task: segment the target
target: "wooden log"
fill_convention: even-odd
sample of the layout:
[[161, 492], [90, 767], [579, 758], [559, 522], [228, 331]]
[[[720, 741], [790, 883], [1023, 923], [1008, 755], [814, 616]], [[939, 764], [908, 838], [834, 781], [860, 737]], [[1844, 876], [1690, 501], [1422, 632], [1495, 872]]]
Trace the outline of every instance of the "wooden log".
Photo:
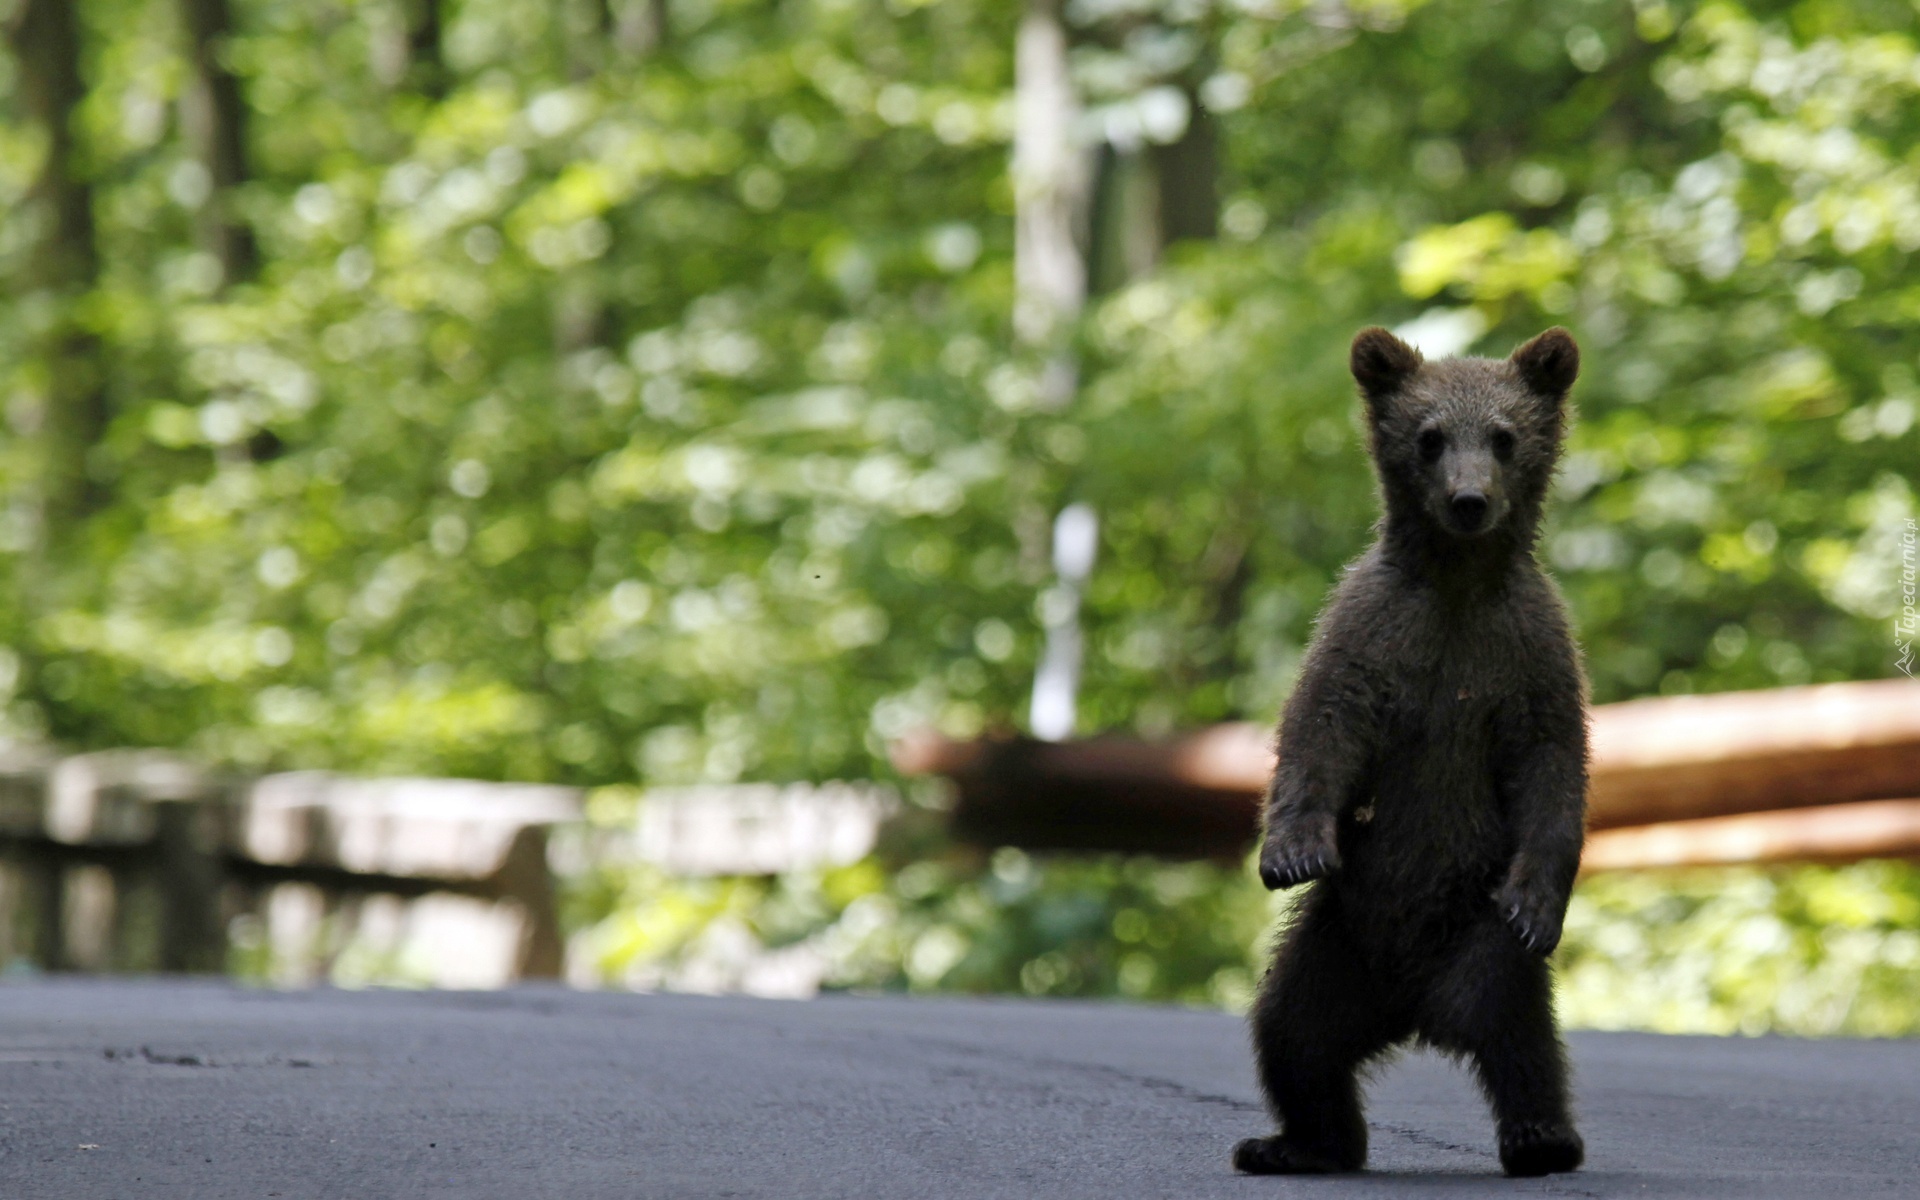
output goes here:
[[[1589, 824], [1596, 831], [1657, 822], [1920, 795], [1920, 681], [1888, 680], [1633, 701], [1594, 709]], [[1233, 857], [1245, 852], [1258, 830], [1258, 802], [1275, 764], [1268, 729], [1248, 724], [1226, 724], [1163, 743], [1113, 737], [1054, 744], [1009, 737], [960, 743], [924, 734], [896, 745], [893, 761], [902, 772], [948, 775], [959, 787], [953, 830], [966, 839], [1040, 849], [1122, 850], [1180, 857]]]
[[1920, 799], [1891, 799], [1837, 804], [1823, 807], [1704, 818], [1598, 831], [1590, 834], [1582, 858], [1581, 873], [1706, 865], [1787, 862], [1849, 862], [1867, 858], [1920, 857]]
[[923, 735], [895, 746], [894, 763], [904, 773], [946, 774], [959, 786], [950, 824], [955, 837], [987, 845], [1014, 845], [1037, 850], [1106, 850], [1181, 858], [1232, 858], [1244, 853], [1258, 829], [1257, 799], [1274, 760], [1264, 744], [1270, 734], [1250, 725], [1222, 725], [1174, 741], [1150, 743], [1112, 737], [1060, 743], [1011, 738], [959, 742]]
[[1589, 799], [1590, 827], [1596, 830], [1657, 822], [1920, 794], [1920, 682], [1901, 679], [1633, 701], [1599, 707], [1594, 712], [1592, 786]]

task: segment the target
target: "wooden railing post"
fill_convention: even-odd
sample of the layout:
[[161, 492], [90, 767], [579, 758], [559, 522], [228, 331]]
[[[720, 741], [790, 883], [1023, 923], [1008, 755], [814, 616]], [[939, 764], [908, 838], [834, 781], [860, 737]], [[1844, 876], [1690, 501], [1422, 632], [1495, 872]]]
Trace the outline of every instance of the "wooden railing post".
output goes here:
[[499, 896], [517, 901], [522, 907], [526, 923], [517, 961], [517, 974], [522, 979], [560, 979], [564, 969], [564, 947], [552, 875], [547, 862], [548, 833], [543, 827], [529, 826], [519, 830], [499, 870], [490, 882]]
[[209, 829], [212, 806], [200, 800], [170, 800], [157, 803], [153, 863], [160, 901], [158, 968], [164, 972], [218, 973], [226, 967], [226, 932], [220, 903], [224, 872], [219, 849]]
[[23, 856], [21, 863], [26, 885], [22, 890], [33, 905], [32, 960], [43, 971], [60, 971], [66, 966], [64, 912], [65, 868], [58, 858], [45, 852]]

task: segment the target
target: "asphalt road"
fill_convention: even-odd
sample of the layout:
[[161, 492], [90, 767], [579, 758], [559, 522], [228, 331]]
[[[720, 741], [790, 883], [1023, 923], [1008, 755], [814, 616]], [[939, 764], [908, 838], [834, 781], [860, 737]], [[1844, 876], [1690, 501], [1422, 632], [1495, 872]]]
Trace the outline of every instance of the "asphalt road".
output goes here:
[[1366, 1175], [1306, 1180], [1238, 1177], [1227, 1163], [1237, 1138], [1266, 1131], [1238, 1021], [1215, 1013], [1081, 1003], [834, 998], [801, 1002], [525, 991], [502, 993], [272, 993], [201, 983], [78, 980], [0, 986], [0, 1195], [3, 1200], [132, 1198], [649, 1197], [1331, 1197], [1335, 1196], [1920, 1197], [1920, 1043], [1579, 1035], [1573, 1039], [1589, 1167], [1578, 1174], [1515, 1182], [1499, 1176], [1488, 1116], [1460, 1070], [1434, 1057], [1410, 1055], [1381, 1073], [1372, 1090], [1373, 1157]]

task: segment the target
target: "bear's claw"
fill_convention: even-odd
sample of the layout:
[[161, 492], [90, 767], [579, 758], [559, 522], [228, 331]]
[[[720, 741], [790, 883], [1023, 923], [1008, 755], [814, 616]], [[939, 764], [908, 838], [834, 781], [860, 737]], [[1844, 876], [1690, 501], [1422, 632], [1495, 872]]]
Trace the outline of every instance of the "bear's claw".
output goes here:
[[1494, 896], [1503, 920], [1528, 952], [1545, 957], [1551, 954], [1561, 939], [1562, 922], [1552, 904], [1518, 893], [1519, 889], [1514, 884], [1509, 884]]
[[1264, 885], [1271, 890], [1280, 890], [1323, 877], [1331, 872], [1334, 865], [1334, 855], [1324, 850], [1314, 854], [1298, 856], [1278, 863], [1262, 862], [1260, 869], [1260, 876]]
[[1263, 843], [1259, 860], [1259, 876], [1269, 890], [1280, 890], [1327, 876], [1341, 868], [1341, 857], [1334, 839], [1335, 827], [1333, 817], [1322, 814], [1298, 816], [1271, 827]]
[[1245, 1139], [1236, 1145], [1233, 1154], [1233, 1167], [1243, 1173], [1257, 1175], [1313, 1174], [1333, 1173], [1351, 1169], [1329, 1158], [1304, 1149], [1279, 1135]]

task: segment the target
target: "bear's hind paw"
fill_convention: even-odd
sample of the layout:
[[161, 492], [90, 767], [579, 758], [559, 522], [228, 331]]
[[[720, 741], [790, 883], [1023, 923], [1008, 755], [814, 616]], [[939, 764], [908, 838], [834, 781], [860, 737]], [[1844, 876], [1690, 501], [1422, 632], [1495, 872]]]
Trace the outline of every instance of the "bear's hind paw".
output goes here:
[[1500, 1159], [1506, 1174], [1515, 1177], [1533, 1177], [1576, 1170], [1584, 1160], [1584, 1143], [1576, 1131], [1566, 1125], [1540, 1123], [1525, 1125], [1511, 1131], [1500, 1139]]
[[1254, 1175], [1313, 1174], [1333, 1173], [1353, 1169], [1287, 1141], [1283, 1134], [1268, 1137], [1246, 1139], [1235, 1146], [1232, 1163], [1237, 1171]]

